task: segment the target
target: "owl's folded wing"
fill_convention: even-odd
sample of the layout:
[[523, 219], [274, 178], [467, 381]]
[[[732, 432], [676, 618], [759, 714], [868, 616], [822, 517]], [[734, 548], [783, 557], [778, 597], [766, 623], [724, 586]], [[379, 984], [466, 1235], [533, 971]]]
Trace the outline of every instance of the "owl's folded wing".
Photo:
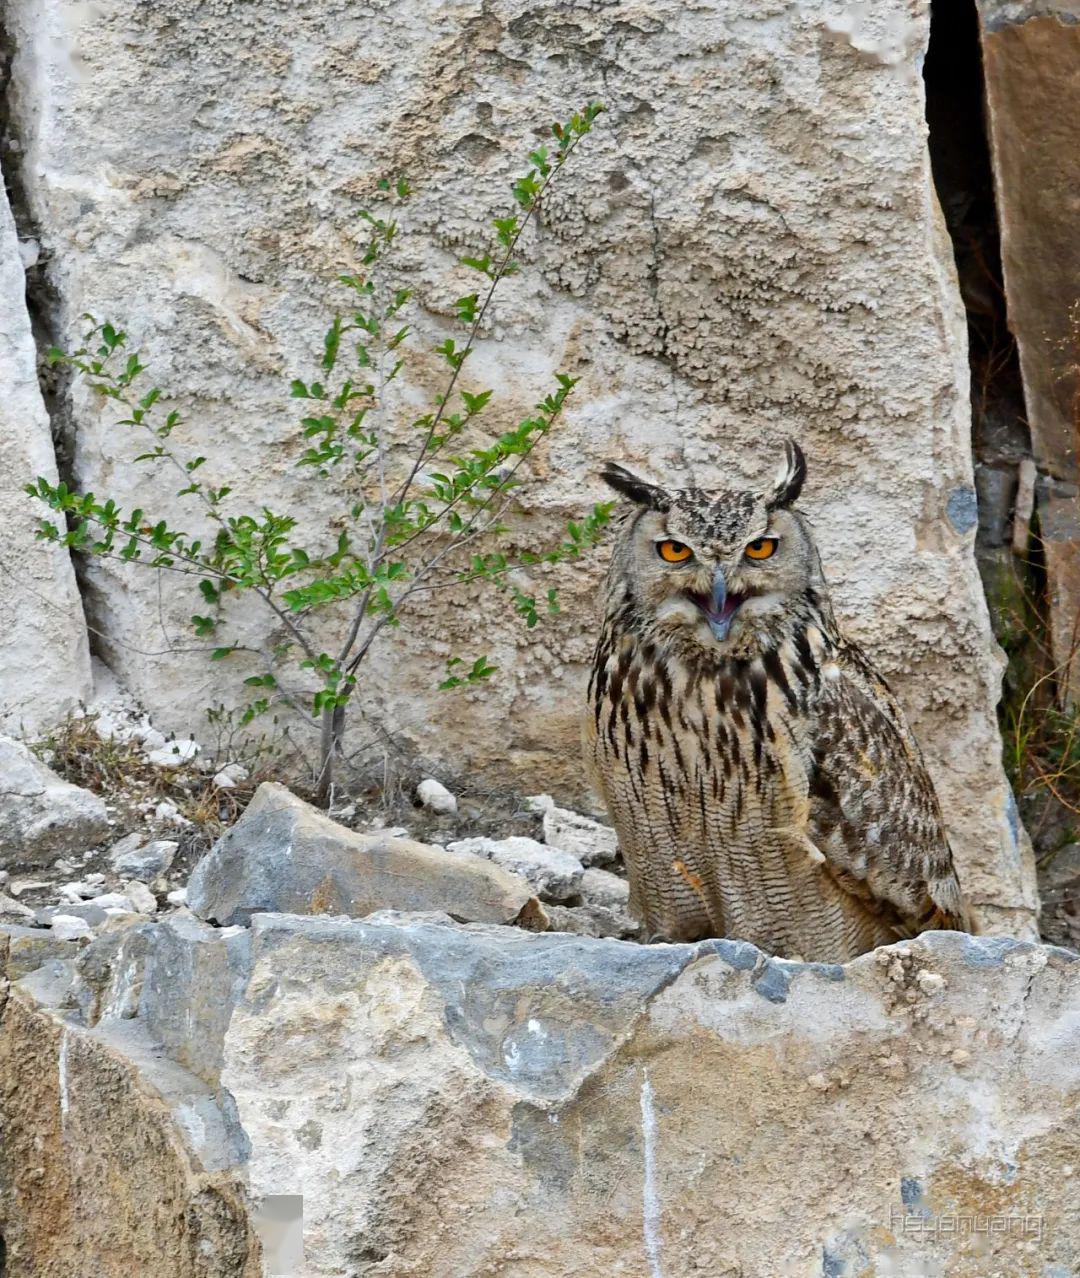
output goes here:
[[841, 650], [834, 665], [826, 667], [815, 715], [814, 753], [809, 778], [809, 837], [825, 858], [822, 869], [872, 913], [886, 917], [899, 936], [910, 936], [931, 928], [971, 930], [970, 918], [957, 880], [937, 798], [918, 747], [886, 683], [859, 649], [849, 644]]

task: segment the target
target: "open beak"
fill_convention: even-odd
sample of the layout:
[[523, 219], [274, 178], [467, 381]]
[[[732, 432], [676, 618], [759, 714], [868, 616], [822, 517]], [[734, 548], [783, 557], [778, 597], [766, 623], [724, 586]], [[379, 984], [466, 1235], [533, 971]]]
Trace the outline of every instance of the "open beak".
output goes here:
[[743, 601], [743, 596], [729, 592], [723, 570], [718, 568], [714, 575], [711, 593], [703, 610], [712, 633], [721, 642], [726, 639], [736, 612]]

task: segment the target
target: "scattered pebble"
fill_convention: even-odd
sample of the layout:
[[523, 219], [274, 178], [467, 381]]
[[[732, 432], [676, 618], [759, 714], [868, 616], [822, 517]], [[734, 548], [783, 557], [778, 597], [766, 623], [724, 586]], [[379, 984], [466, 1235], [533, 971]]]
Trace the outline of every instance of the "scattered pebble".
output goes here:
[[175, 907], [182, 907], [187, 905], [187, 888], [183, 887], [171, 891], [166, 895], [167, 902]]
[[418, 785], [416, 793], [418, 799], [424, 806], [439, 814], [454, 814], [458, 811], [457, 799], [447, 788], [438, 781], [432, 778], [426, 778]]

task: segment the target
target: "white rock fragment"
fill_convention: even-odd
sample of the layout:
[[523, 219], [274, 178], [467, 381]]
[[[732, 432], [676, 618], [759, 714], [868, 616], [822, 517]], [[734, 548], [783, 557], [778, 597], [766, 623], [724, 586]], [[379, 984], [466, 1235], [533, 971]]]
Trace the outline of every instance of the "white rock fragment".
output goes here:
[[516, 836], [501, 840], [495, 840], [485, 837], [473, 838], [452, 842], [447, 845], [447, 851], [453, 854], [479, 855], [524, 878], [539, 895], [558, 901], [574, 895], [578, 892], [584, 871], [581, 862], [574, 856], [559, 848], [548, 846], [528, 837]]
[[166, 899], [169, 904], [175, 907], [183, 907], [187, 905], [187, 888], [183, 887], [170, 891], [167, 895]]
[[[576, 857], [586, 867], [609, 864], [615, 861], [618, 855], [618, 841], [614, 830], [590, 818], [551, 803], [543, 809], [543, 834], [545, 843], [563, 850]], [[548, 799], [548, 796], [534, 796], [534, 800]]]
[[443, 785], [438, 781], [432, 778], [426, 778], [419, 783], [416, 793], [419, 800], [424, 806], [437, 813], [447, 815], [456, 813], [458, 809], [456, 797]]
[[629, 899], [629, 885], [627, 881], [606, 870], [590, 867], [585, 870], [580, 883], [579, 892], [587, 902], [612, 908], [626, 909]]
[[154, 895], [145, 884], [137, 880], [131, 880], [123, 885], [125, 893], [130, 900], [131, 904], [139, 914], [152, 915], [157, 912], [157, 901]]
[[51, 927], [52, 933], [55, 939], [65, 941], [82, 939], [93, 935], [93, 928], [83, 919], [72, 915], [58, 914], [53, 917]]
[[147, 757], [150, 763], [157, 767], [164, 768], [175, 768], [183, 766], [195, 760], [200, 748], [198, 743], [190, 739], [177, 739], [167, 742], [163, 747], [147, 750]]

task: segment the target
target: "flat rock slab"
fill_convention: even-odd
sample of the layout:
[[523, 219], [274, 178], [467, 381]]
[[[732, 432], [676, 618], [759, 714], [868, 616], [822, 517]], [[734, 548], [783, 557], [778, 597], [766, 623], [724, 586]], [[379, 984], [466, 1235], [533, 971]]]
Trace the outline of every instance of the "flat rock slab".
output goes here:
[[528, 882], [480, 857], [448, 854], [443, 849], [400, 838], [358, 833], [339, 825], [277, 783], [263, 783], [240, 820], [217, 843], [195, 869], [188, 886], [188, 906], [197, 917], [224, 925], [249, 922], [252, 913], [343, 914], [359, 918], [378, 910], [442, 911], [459, 920], [486, 923], [511, 923], [534, 895]]

